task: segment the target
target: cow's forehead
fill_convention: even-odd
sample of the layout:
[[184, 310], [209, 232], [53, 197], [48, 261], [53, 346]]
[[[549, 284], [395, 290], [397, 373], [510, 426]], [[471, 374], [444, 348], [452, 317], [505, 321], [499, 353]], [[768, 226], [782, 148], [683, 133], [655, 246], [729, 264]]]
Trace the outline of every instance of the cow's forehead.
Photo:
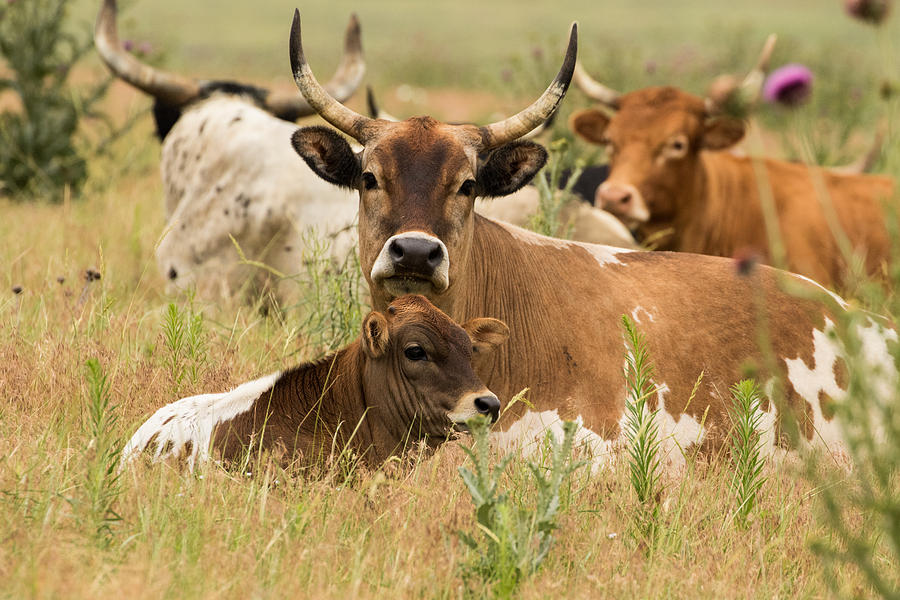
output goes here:
[[702, 99], [672, 87], [650, 87], [626, 94], [621, 98], [619, 110], [610, 125], [609, 135], [613, 136], [618, 135], [627, 137], [654, 138], [664, 138], [676, 133], [690, 133], [701, 125], [706, 112], [705, 104]]
[[400, 122], [385, 123], [371, 141], [367, 142], [363, 157], [364, 168], [377, 165], [382, 171], [388, 171], [399, 177], [417, 174], [431, 174], [432, 179], [442, 175], [451, 177], [467, 167], [474, 170], [477, 153], [477, 138], [472, 131], [472, 127], [446, 124], [429, 117], [414, 117]]
[[392, 323], [396, 328], [413, 325], [429, 328], [449, 344], [467, 350], [471, 348], [471, 342], [466, 332], [447, 315], [433, 305], [422, 296], [406, 296], [393, 301], [390, 306], [393, 312]]

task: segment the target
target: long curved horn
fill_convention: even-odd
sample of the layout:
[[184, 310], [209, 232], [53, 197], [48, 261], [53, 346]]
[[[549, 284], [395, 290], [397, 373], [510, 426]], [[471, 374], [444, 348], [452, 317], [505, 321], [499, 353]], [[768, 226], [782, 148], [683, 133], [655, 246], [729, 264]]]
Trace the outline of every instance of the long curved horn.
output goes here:
[[[325, 84], [324, 88], [328, 94], [339, 102], [343, 102], [350, 98], [360, 85], [365, 74], [366, 69], [362, 51], [360, 24], [356, 15], [352, 13], [345, 33], [344, 52], [339, 66], [331, 80]], [[266, 102], [267, 108], [274, 114], [287, 114], [293, 116], [293, 120], [300, 117], [314, 114], [316, 110], [297, 93], [270, 95]]]
[[97, 18], [95, 29], [95, 45], [99, 54], [113, 74], [135, 87], [167, 104], [180, 105], [196, 97], [200, 91], [200, 84], [194, 80], [174, 74], [163, 72], [140, 62], [123, 48], [119, 41], [116, 23], [117, 9], [116, 0], [104, 0]]
[[564, 97], [571, 81], [577, 57], [577, 23], [572, 23], [566, 54], [562, 65], [555, 78], [541, 96], [530, 106], [517, 114], [498, 122], [479, 128], [482, 140], [482, 149], [488, 149], [496, 147], [522, 137], [541, 125], [553, 114]]
[[751, 110], [759, 101], [771, 58], [777, 39], [777, 35], [773, 33], [768, 36], [755, 65], [739, 84], [736, 77], [727, 74], [718, 76], [709, 87], [705, 100], [707, 112], [711, 114], [721, 112], [726, 105], [738, 106], [741, 113]]
[[295, 81], [300, 92], [312, 108], [329, 123], [341, 131], [349, 135], [364, 145], [366, 138], [366, 126], [373, 121], [346, 107], [335, 99], [318, 83], [306, 61], [302, 45], [300, 16], [299, 10], [295, 9], [290, 36], [290, 59]]
[[762, 50], [756, 63], [752, 70], [746, 76], [741, 84], [742, 94], [752, 103], [756, 103], [759, 99], [774, 48], [777, 41], [777, 35], [773, 33], [767, 37]]
[[621, 97], [621, 93], [608, 87], [592, 78], [580, 63], [576, 63], [573, 78], [574, 83], [589, 97], [615, 110], [619, 109], [619, 101]]

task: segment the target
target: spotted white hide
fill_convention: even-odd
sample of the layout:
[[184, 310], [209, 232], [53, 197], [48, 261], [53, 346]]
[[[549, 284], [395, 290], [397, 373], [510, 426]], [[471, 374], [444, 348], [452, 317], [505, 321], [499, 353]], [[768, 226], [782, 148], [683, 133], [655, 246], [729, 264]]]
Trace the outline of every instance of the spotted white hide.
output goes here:
[[[630, 249], [639, 249], [638, 245], [629, 231], [614, 215], [575, 198], [565, 202], [559, 213], [559, 220], [565, 230], [569, 230], [571, 240], [588, 243], [606, 245]], [[492, 199], [477, 199], [475, 207], [477, 212], [489, 218], [521, 227], [527, 226], [530, 218], [539, 210], [539, 192], [535, 186], [526, 186], [508, 196]]]
[[[845, 366], [845, 353], [834, 333], [834, 322], [826, 319], [824, 328], [810, 331], [813, 343], [812, 361], [808, 362], [801, 357], [782, 357], [787, 383], [808, 407], [807, 416], [812, 433], [811, 440], [801, 436], [801, 449], [823, 449], [840, 465], [849, 466], [843, 432], [834, 411], [826, 404], [844, 402], [847, 394], [838, 375]], [[869, 318], [855, 332], [860, 344], [860, 362], [865, 365], [873, 406], [879, 407], [870, 416], [870, 425], [878, 440], [883, 434], [878, 413], [890, 413], [889, 407], [895, 402], [899, 377], [888, 344], [897, 343], [898, 333]], [[703, 421], [683, 413], [676, 416], [666, 410], [668, 401], [683, 407], [684, 399], [669, 398], [670, 390], [665, 381], [651, 381], [659, 409], [652, 414], [658, 433], [661, 463], [675, 473], [686, 465], [687, 449], [700, 447], [710, 432]], [[562, 420], [556, 410], [542, 412], [528, 411], [505, 431], [492, 433], [492, 444], [502, 452], [519, 451], [526, 456], [539, 452], [549, 431], [558, 442], [563, 438]], [[625, 436], [627, 416], [624, 412], [618, 426], [621, 435], [614, 439], [606, 439], [584, 426], [582, 415], [574, 418], [578, 426], [574, 447], [590, 460], [592, 472], [597, 472], [620, 455], [628, 443]], [[761, 387], [766, 400], [756, 413], [761, 452], [764, 456], [779, 459], [795, 454], [778, 443], [776, 429], [779, 417], [775, 401], [775, 381], [770, 379]], [[630, 313], [636, 323], [656, 321], [654, 314], [644, 307], [636, 306]], [[729, 390], [723, 390], [717, 400], [727, 407], [732, 401]], [[578, 408], [578, 399], [569, 399], [563, 404]], [[843, 300], [835, 296], [841, 307], [847, 306]], [[644, 417], [651, 417], [649, 409], [645, 406]], [[630, 354], [627, 344], [623, 351]]]
[[284, 276], [300, 273], [314, 243], [327, 244], [327, 255], [340, 265], [357, 242], [355, 226], [358, 202], [356, 192], [340, 189], [317, 177], [291, 147], [290, 138], [297, 126], [278, 119], [237, 96], [215, 95], [186, 111], [166, 137], [162, 149], [161, 165], [167, 225], [156, 251], [158, 267], [173, 291], [195, 285], [205, 297], [229, 297], [250, 282], [252, 286], [268, 283], [270, 273], [258, 266], [242, 264], [237, 244], [248, 261], [260, 261]]
[[213, 394], [203, 394], [184, 398], [166, 405], [159, 409], [137, 430], [123, 449], [121, 463], [125, 465], [145, 450], [152, 450], [152, 460], [157, 461], [172, 458], [184, 459], [192, 472], [196, 464], [208, 461], [212, 437], [217, 424], [230, 420], [251, 409], [255, 401], [264, 393], [272, 389], [281, 374], [277, 372], [267, 376], [245, 383], [228, 392]]

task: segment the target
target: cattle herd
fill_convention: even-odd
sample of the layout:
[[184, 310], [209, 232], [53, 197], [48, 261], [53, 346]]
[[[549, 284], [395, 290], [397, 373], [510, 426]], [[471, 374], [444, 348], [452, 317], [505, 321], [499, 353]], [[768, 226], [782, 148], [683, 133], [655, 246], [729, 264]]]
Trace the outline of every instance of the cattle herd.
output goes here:
[[[124, 50], [117, 37], [115, 0], [104, 0], [96, 25], [96, 49], [115, 75], [153, 96], [168, 224], [156, 255], [161, 272], [174, 288], [193, 286], [213, 295], [234, 295], [246, 284], [278, 287], [271, 273], [298, 273], [311, 230], [330, 238], [332, 256], [339, 261], [355, 247], [373, 306], [357, 341], [323, 359], [241, 385], [230, 392], [192, 396], [162, 407], [137, 430], [123, 454], [128, 460], [148, 449], [154, 458], [183, 457], [191, 467], [213, 455], [233, 461], [250, 447], [277, 450], [286, 461], [309, 462], [348, 449], [374, 465], [414, 442], [440, 443], [477, 413], [495, 420], [495, 442], [527, 448], [563, 420], [577, 420], [581, 447], [599, 467], [623, 444], [626, 394], [621, 316], [628, 315], [646, 336], [655, 367], [648, 409], [654, 410], [666, 463], [677, 465], [692, 451], [714, 452], [728, 441], [730, 388], [752, 363], [764, 391], [760, 435], [768, 455], [813, 445], [840, 455], [844, 449], [832, 405], [844, 397], [850, 374], [832, 332], [846, 304], [828, 288], [841, 289], [850, 252], [859, 255], [872, 276], [883, 274], [890, 250], [881, 206], [895, 195], [892, 179], [739, 155], [731, 150], [744, 136], [745, 123], [710, 101], [667, 86], [620, 94], [591, 79], [576, 63], [578, 28], [573, 24], [560, 71], [542, 94], [521, 112], [488, 125], [444, 123], [426, 115], [400, 120], [359, 114], [342, 104], [360, 85], [364, 72], [358, 20], [350, 18], [341, 65], [329, 82], [321, 86], [304, 58], [299, 11], [294, 16], [289, 43], [291, 69], [300, 94], [280, 95], [236, 82], [191, 80], [144, 65]], [[545, 237], [519, 227], [538, 201], [529, 183], [547, 162], [547, 151], [529, 136], [556, 113], [574, 78], [600, 105], [574, 114], [569, 123], [574, 133], [609, 150], [608, 179], [583, 193], [589, 197], [563, 214], [574, 221], [575, 240]], [[898, 334], [874, 315], [856, 327], [867, 361], [885, 382], [897, 380], [889, 347]], [[766, 264], [775, 260], [763, 216], [769, 201], [783, 235], [787, 271], [762, 264], [747, 272], [736, 267], [735, 255], [750, 249]], [[238, 261], [235, 242], [248, 257], [273, 267], [264, 273]], [[296, 118], [315, 114], [329, 124], [296, 128]], [[783, 435], [786, 418], [798, 424], [799, 442]], [[527, 386], [529, 403], [507, 404], [511, 397]], [[637, 242], [651, 238], [663, 251], [644, 251]], [[763, 322], [769, 338], [767, 353], [757, 343]], [[783, 403], [773, 398], [773, 381], [781, 381]]]

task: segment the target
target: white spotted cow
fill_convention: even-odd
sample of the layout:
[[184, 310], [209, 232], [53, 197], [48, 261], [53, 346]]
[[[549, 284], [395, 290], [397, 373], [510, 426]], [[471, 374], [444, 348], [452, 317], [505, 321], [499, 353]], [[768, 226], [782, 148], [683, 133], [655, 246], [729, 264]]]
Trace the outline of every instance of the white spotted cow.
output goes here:
[[[255, 292], [268, 288], [273, 280], [270, 271], [249, 262], [264, 263], [277, 274], [295, 275], [313, 252], [311, 245], [327, 245], [328, 255], [339, 265], [355, 245], [356, 196], [320, 180], [290, 148], [289, 141], [297, 118], [315, 113], [299, 94], [278, 94], [255, 86], [227, 81], [198, 81], [156, 69], [138, 61], [121, 46], [116, 28], [116, 0], [104, 0], [96, 22], [95, 43], [100, 55], [114, 75], [152, 96], [157, 134], [162, 142], [161, 163], [167, 225], [156, 250], [157, 265], [172, 291], [194, 286], [209, 298], [230, 297], [240, 290]], [[327, 88], [339, 99], [349, 98], [359, 85], [365, 72], [357, 18], [352, 16], [347, 30], [343, 59]]]

